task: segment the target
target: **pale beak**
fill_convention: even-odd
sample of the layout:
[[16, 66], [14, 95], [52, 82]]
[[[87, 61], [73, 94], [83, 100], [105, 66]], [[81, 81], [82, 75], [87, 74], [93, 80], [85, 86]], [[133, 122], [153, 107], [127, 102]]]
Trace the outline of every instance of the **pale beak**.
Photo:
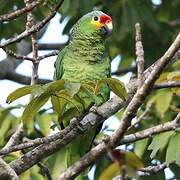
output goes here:
[[107, 36], [108, 36], [112, 33], [113, 27], [113, 25], [111, 21], [109, 21], [105, 23], [103, 27], [102, 25], [101, 31], [101, 34]]

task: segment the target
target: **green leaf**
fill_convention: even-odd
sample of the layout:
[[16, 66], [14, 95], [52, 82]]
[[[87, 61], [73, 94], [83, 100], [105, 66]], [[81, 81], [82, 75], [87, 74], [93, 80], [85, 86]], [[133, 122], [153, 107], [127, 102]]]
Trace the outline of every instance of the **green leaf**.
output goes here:
[[84, 84], [81, 85], [81, 90], [84, 92], [91, 98], [93, 102], [97, 105], [99, 104], [99, 100], [97, 96], [95, 95], [97, 94], [93, 94], [95, 93], [91, 90], [93, 90], [92, 86], [91, 88], [90, 85]]
[[154, 136], [152, 141], [148, 148], [148, 150], [153, 150], [150, 156], [152, 160], [153, 157], [154, 159], [154, 157], [161, 147], [162, 150], [163, 148], [164, 150], [164, 148], [167, 144], [169, 142], [169, 138], [173, 135], [174, 132], [172, 131], [168, 131], [170, 132], [165, 132]]
[[180, 81], [180, 72], [176, 71], [172, 72], [166, 72], [162, 73], [160, 77], [156, 80], [155, 84], [162, 83], [162, 82], [175, 81]]
[[62, 109], [67, 102], [67, 99], [69, 99], [69, 96], [66, 91], [63, 90], [56, 94], [58, 96], [51, 96], [51, 102], [53, 106], [53, 109], [59, 114], [60, 114], [64, 111]]
[[49, 83], [48, 83], [44, 85], [39, 86], [33, 89], [32, 91], [32, 95], [35, 96], [39, 96], [53, 83], [51, 82]]
[[105, 78], [107, 79], [103, 79], [97, 82], [95, 89], [95, 94], [99, 94], [100, 93], [101, 85], [105, 83], [109, 85], [110, 89], [118, 96], [122, 99], [125, 100], [127, 96], [127, 93], [125, 87], [123, 83], [117, 79], [113, 78]]
[[54, 179], [57, 179], [60, 173], [65, 170], [66, 165], [65, 163], [65, 159], [66, 149], [65, 147], [60, 150], [60, 151], [49, 158], [48, 162], [49, 166], [48, 166], [51, 170], [52, 174], [52, 178]]
[[30, 121], [38, 110], [48, 101], [49, 97], [50, 96], [44, 96], [44, 94], [43, 94], [40, 96], [35, 98], [28, 104], [23, 113], [22, 118], [24, 124], [25, 124]]
[[10, 111], [14, 109], [18, 109], [22, 107], [22, 105], [18, 104], [17, 106], [13, 106], [3, 109], [0, 113], [0, 117], [1, 121], [5, 119], [10, 112]]
[[4, 143], [5, 135], [8, 131], [9, 127], [10, 129], [11, 122], [11, 118], [9, 118], [7, 119], [1, 123], [0, 130], [0, 145], [2, 146]]
[[147, 145], [149, 140], [150, 139], [146, 138], [142, 140], [140, 140], [135, 142], [134, 147], [134, 152], [139, 158], [143, 158], [142, 157], [147, 147]]
[[180, 165], [180, 150], [179, 152], [180, 146], [180, 132], [177, 132], [170, 140], [167, 150], [166, 157], [166, 161], [168, 165], [172, 162], [175, 161], [177, 165]]
[[155, 85], [156, 84], [164, 82], [167, 82], [168, 80], [167, 81], [167, 76], [169, 73], [170, 72], [165, 72], [161, 74], [159, 78], [155, 81]]
[[171, 164], [169, 167], [174, 174], [176, 176], [173, 178], [180, 179], [180, 175], [179, 166], [175, 164]]
[[20, 178], [20, 180], [30, 179], [30, 169], [27, 170], [19, 176]]
[[45, 114], [41, 115], [38, 113], [35, 117], [35, 119], [40, 128], [41, 133], [45, 136], [48, 136], [50, 134], [50, 130], [52, 129], [50, 129], [51, 121], [51, 115], [49, 114]]
[[54, 82], [49, 85], [51, 86], [48, 86], [42, 94], [43, 96], [43, 94], [47, 96], [49, 96], [55, 94], [55, 93], [60, 91], [61, 90], [65, 89], [64, 84], [65, 84], [65, 80], [59, 79], [61, 80], [54, 81]]
[[141, 161], [137, 155], [132, 152], [130, 152], [122, 150], [111, 150], [110, 152], [113, 158], [113, 160], [118, 162], [120, 166], [125, 165], [125, 166], [133, 169], [137, 169], [136, 170], [141, 168], [145, 166], [144, 165], [142, 161]]
[[178, 71], [174, 72], [172, 72], [167, 75], [167, 79], [170, 81], [180, 81], [180, 72]]
[[156, 98], [155, 106], [157, 111], [160, 115], [162, 117], [164, 117], [164, 115], [168, 109], [170, 105], [172, 98], [173, 95], [171, 91], [167, 91], [166, 89], [161, 89], [163, 90], [159, 90], [157, 95]]
[[75, 83], [65, 82], [65, 84], [64, 85], [66, 90], [71, 97], [72, 97], [76, 94], [77, 94], [80, 89], [81, 85], [80, 83]]
[[28, 104], [23, 113], [22, 119], [24, 124], [31, 120], [37, 111], [47, 102], [50, 97], [51, 96], [58, 92], [59, 92], [59, 91], [64, 89], [64, 85], [65, 81], [63, 80], [57, 80], [59, 81], [55, 81], [49, 85], [48, 86], [41, 95], [35, 98]]
[[136, 169], [136, 170], [141, 168], [145, 166], [144, 165], [142, 161], [140, 160], [138, 156], [135, 156], [137, 155], [132, 152], [129, 152], [125, 151], [125, 162], [126, 166], [132, 168], [132, 169]]
[[110, 152], [114, 161], [117, 161], [111, 165], [106, 169], [105, 170], [101, 175], [99, 179], [100, 180], [109, 180], [114, 178], [117, 174], [121, 173], [122, 167], [124, 167], [126, 171], [127, 174], [132, 177], [137, 177], [136, 169], [137, 170], [141, 168], [145, 166], [144, 165], [142, 161], [132, 152], [129, 152], [121, 150], [111, 150]]
[[108, 180], [113, 179], [113, 177], [117, 176], [120, 172], [120, 168], [118, 162], [114, 162], [114, 163], [110, 165], [107, 169], [105, 169], [101, 175], [98, 180]]
[[31, 93], [34, 88], [41, 86], [39, 85], [31, 85], [33, 86], [28, 86], [20, 88], [11, 93], [7, 98], [6, 101], [8, 104], [14, 101], [19, 98], [28, 94], [32, 94]]
[[95, 166], [96, 166], [94, 177], [94, 180], [97, 180], [105, 169], [112, 163], [107, 159], [105, 155], [103, 156], [102, 157], [97, 159], [96, 162]]

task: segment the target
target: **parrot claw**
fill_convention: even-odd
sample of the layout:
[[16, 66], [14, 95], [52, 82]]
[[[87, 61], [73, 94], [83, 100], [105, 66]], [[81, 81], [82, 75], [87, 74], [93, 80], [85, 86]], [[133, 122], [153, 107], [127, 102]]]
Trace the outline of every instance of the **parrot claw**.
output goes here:
[[83, 128], [80, 127], [79, 122], [77, 118], [73, 118], [70, 122], [70, 124], [74, 127], [75, 125], [82, 135], [84, 133]]
[[104, 134], [102, 138], [102, 141], [106, 143], [108, 143], [110, 140], [110, 136], [106, 134]]
[[96, 113], [97, 115], [97, 107], [96, 106], [92, 106], [89, 111], [90, 112]]

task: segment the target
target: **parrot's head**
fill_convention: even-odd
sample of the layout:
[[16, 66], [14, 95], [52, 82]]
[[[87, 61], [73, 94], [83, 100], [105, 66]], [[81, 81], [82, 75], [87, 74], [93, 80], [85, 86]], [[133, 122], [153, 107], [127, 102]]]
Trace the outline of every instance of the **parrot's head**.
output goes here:
[[72, 33], [72, 37], [76, 37], [80, 36], [82, 38], [100, 38], [104, 39], [110, 35], [113, 29], [113, 26], [111, 17], [107, 15], [101, 11], [93, 11], [85, 15], [74, 25]]

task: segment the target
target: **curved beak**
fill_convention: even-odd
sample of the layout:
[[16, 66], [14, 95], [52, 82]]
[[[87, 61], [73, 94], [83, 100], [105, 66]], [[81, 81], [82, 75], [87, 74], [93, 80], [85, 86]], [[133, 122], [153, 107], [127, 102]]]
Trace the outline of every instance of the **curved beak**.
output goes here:
[[113, 25], [111, 21], [107, 22], [101, 27], [101, 34], [107, 36], [108, 36], [112, 33], [113, 27]]

